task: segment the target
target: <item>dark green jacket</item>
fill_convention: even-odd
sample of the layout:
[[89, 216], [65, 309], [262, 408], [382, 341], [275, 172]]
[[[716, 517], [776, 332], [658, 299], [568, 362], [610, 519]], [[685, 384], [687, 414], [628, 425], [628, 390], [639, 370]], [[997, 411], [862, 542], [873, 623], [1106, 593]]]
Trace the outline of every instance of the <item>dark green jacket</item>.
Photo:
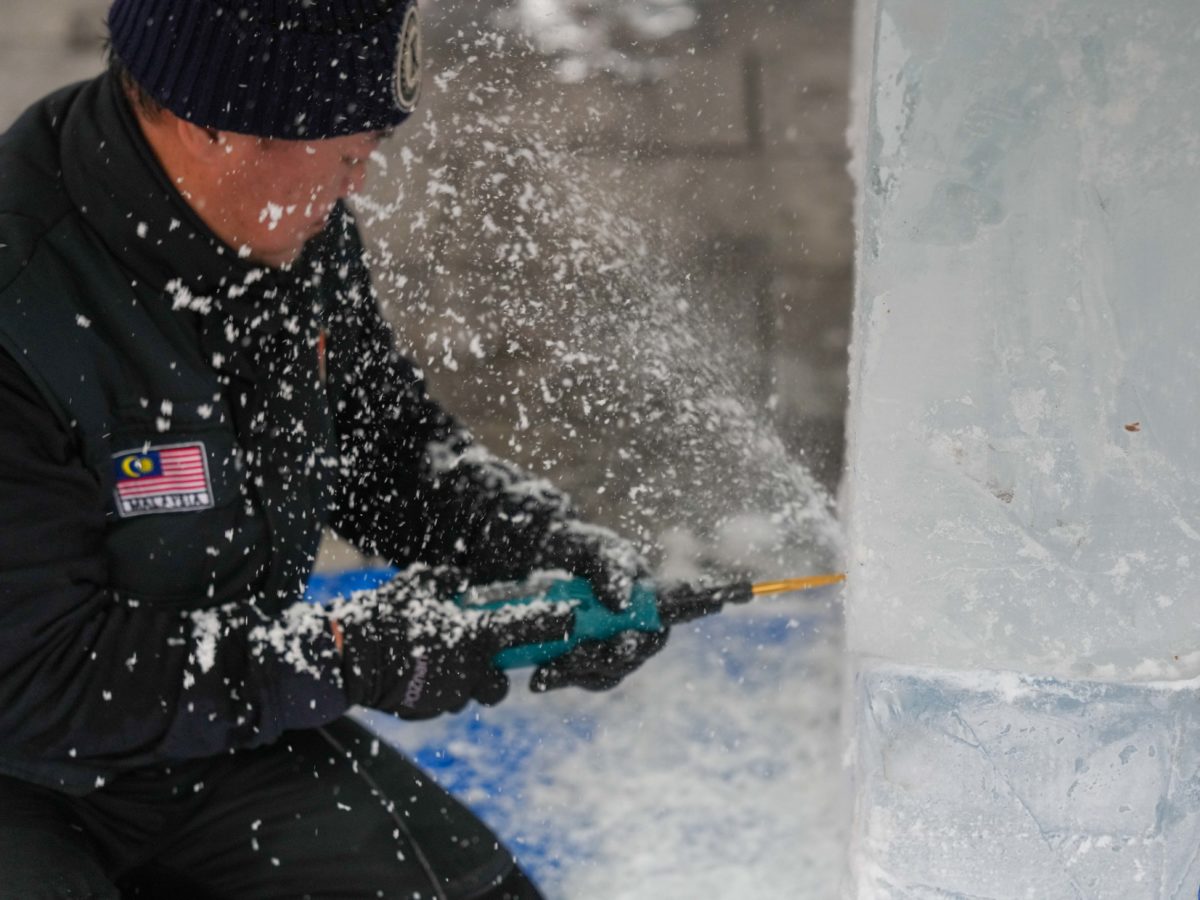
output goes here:
[[550, 521], [567, 514], [562, 498], [552, 492], [523, 496], [512, 490], [513, 471], [496, 462], [448, 467], [468, 438], [427, 395], [418, 371], [399, 354], [379, 312], [352, 217], [341, 207], [291, 271], [255, 269], [215, 238], [174, 190], [154, 158], [111, 75], [58, 92], [30, 109], [0, 140], [0, 773], [80, 792], [118, 771], [269, 742], [285, 730], [323, 724], [345, 711], [337, 660], [323, 622], [296, 606], [309, 576], [323, 525], [400, 565], [418, 559], [462, 565], [481, 580], [520, 575]]

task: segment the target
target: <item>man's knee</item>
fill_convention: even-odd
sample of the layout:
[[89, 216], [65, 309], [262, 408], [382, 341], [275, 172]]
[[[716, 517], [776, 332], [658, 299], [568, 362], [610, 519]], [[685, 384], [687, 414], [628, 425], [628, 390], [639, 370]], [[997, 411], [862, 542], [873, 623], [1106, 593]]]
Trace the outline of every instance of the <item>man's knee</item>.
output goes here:
[[512, 856], [495, 835], [477, 816], [434, 782], [430, 776], [359, 723], [347, 718], [321, 730], [336, 752], [353, 760], [356, 777], [364, 777], [378, 790], [397, 831], [418, 857], [429, 879], [448, 897], [470, 897], [474, 900], [541, 900], [541, 895], [514, 862]]
[[0, 897], [24, 900], [59, 900], [63, 898], [87, 898], [91, 900], [119, 900], [120, 896], [111, 881], [106, 877], [84, 832], [72, 821], [67, 798], [18, 780], [0, 776]]
[[543, 896], [520, 868], [515, 865], [510, 874], [498, 885], [491, 891], [476, 900], [544, 900]]

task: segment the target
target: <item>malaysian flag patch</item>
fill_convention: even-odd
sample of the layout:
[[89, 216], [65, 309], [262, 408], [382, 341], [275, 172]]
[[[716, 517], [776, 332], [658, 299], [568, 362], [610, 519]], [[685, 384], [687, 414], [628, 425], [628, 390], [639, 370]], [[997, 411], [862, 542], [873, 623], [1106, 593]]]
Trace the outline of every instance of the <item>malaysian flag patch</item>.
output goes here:
[[120, 517], [130, 517], [145, 514], [200, 510], [213, 507], [213, 498], [204, 443], [187, 443], [127, 451], [114, 455], [116, 509]]

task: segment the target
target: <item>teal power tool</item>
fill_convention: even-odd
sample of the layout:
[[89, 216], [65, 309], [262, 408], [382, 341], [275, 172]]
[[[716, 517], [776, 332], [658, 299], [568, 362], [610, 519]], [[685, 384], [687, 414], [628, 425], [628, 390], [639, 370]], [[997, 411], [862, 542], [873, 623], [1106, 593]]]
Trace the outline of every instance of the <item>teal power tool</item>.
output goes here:
[[845, 575], [834, 574], [756, 584], [742, 582], [711, 588], [697, 588], [685, 585], [660, 589], [651, 583], [641, 582], [635, 584], [628, 607], [618, 613], [612, 612], [596, 598], [588, 581], [579, 578], [556, 580], [529, 596], [489, 599], [485, 596], [474, 598], [469, 594], [459, 600], [474, 609], [496, 609], [515, 604], [526, 604], [540, 601], [575, 602], [575, 627], [565, 640], [515, 647], [501, 652], [494, 658], [498, 667], [508, 670], [539, 665], [561, 656], [585, 641], [606, 639], [628, 630], [653, 632], [718, 612], [724, 605], [745, 603], [758, 596], [811, 589], [844, 581]]

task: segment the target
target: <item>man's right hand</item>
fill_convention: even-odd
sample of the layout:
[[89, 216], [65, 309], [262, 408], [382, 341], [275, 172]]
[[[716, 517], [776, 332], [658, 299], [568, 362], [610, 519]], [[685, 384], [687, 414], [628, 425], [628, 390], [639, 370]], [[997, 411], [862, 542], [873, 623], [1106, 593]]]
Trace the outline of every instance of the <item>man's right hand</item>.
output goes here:
[[414, 565], [377, 590], [358, 593], [332, 608], [342, 636], [344, 686], [350, 703], [391, 712], [405, 719], [422, 719], [460, 710], [472, 699], [490, 707], [507, 695], [509, 679], [492, 661], [496, 654], [508, 648], [563, 639], [573, 628], [574, 616], [570, 604], [548, 602], [486, 610], [464, 608], [448, 598], [460, 581], [454, 571]]

